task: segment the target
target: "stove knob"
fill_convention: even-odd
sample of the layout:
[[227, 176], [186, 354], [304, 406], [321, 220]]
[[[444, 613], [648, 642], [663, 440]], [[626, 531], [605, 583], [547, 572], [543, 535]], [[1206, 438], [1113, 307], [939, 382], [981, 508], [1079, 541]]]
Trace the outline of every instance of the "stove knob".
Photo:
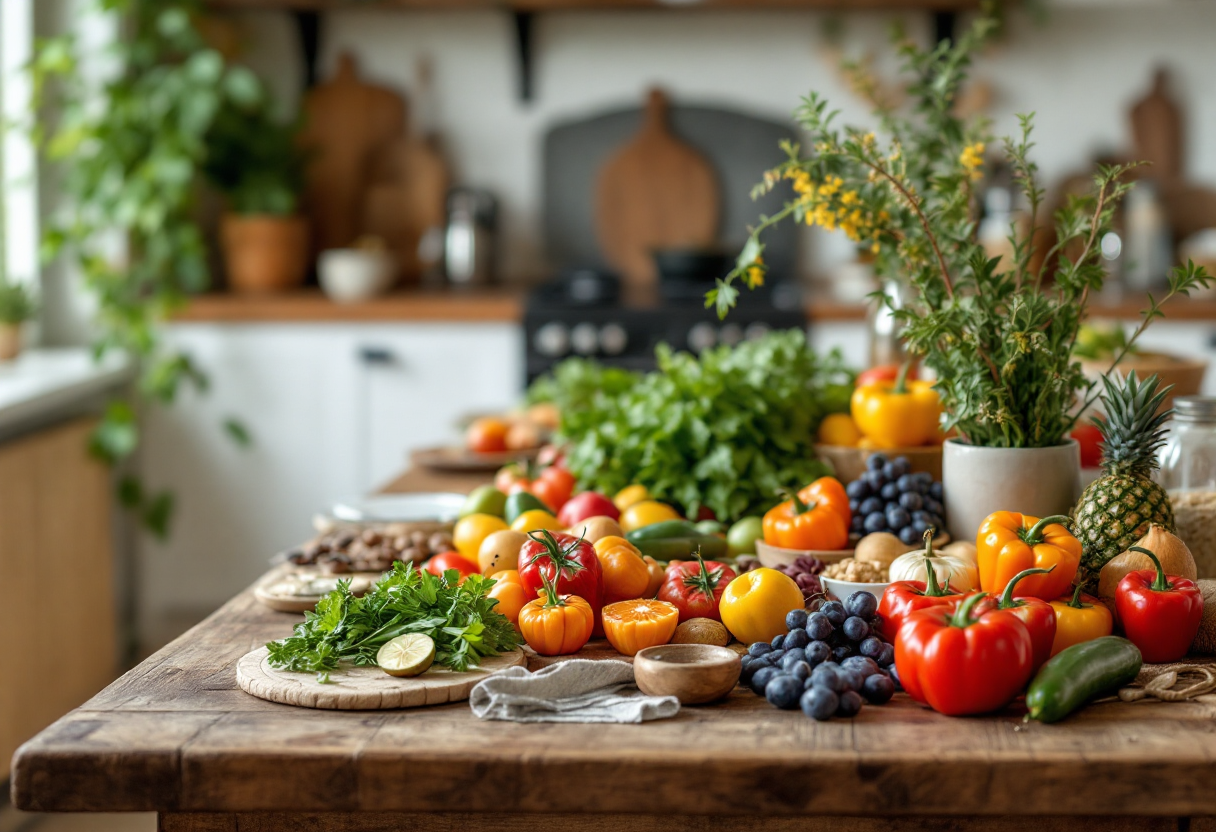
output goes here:
[[571, 329], [571, 343], [575, 352], [584, 355], [592, 355], [599, 349], [599, 336], [595, 325], [590, 323], [579, 323]]
[[743, 332], [738, 324], [728, 323], [721, 327], [719, 338], [720, 343], [733, 347], [742, 341], [743, 337]]
[[691, 350], [698, 353], [713, 347], [717, 341], [717, 332], [713, 324], [706, 322], [696, 323], [688, 332], [688, 345]]
[[555, 358], [565, 355], [569, 350], [570, 335], [565, 325], [557, 322], [550, 322], [538, 328], [533, 337], [534, 347], [538, 353], [545, 356]]
[[770, 331], [770, 327], [766, 324], [761, 322], [755, 322], [748, 325], [745, 331], [745, 336], [747, 340], [752, 341], [758, 340], [762, 338]]
[[619, 355], [625, 352], [628, 345], [628, 333], [620, 324], [610, 323], [601, 328], [599, 334], [599, 342], [604, 353], [608, 355]]

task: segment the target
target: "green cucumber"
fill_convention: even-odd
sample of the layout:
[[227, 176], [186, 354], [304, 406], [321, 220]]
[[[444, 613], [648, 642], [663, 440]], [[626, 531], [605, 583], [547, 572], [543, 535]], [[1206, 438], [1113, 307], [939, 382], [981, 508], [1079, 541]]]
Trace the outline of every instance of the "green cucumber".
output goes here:
[[542, 510], [548, 513], [553, 513], [551, 509], [537, 497], [530, 493], [521, 491], [507, 497], [504, 508], [505, 519], [508, 524], [512, 523], [522, 514], [531, 510]]
[[699, 548], [703, 559], [714, 560], [723, 557], [727, 550], [726, 540], [715, 536], [689, 536], [685, 537], [635, 541], [634, 544], [643, 555], [648, 555], [659, 561], [682, 560], [691, 559]]
[[1106, 636], [1068, 647], [1045, 663], [1031, 682], [1026, 695], [1026, 702], [1030, 718], [1046, 723], [1052, 723], [1064, 718], [1090, 700], [1111, 692], [1132, 682], [1136, 677], [1142, 665], [1142, 657], [1138, 648], [1127, 639], [1114, 636]]
[[701, 535], [694, 524], [686, 520], [667, 520], [641, 527], [629, 532], [626, 536], [628, 540], [636, 545], [639, 541], [675, 538], [696, 537]]

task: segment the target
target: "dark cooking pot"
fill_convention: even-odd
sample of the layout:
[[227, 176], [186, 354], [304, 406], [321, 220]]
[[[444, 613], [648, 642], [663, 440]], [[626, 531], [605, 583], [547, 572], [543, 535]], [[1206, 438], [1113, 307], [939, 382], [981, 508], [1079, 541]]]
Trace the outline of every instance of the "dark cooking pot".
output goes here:
[[669, 281], [683, 283], [710, 283], [728, 274], [734, 264], [735, 252], [721, 247], [692, 247], [654, 250], [652, 254], [661, 284]]

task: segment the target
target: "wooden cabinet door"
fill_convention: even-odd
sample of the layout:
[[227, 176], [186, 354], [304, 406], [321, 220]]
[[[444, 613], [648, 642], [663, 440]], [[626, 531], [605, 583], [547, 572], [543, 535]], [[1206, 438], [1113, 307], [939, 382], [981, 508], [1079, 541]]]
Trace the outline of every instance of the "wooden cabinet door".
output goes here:
[[111, 492], [109, 471], [87, 455], [86, 442], [93, 420], [80, 420], [0, 445], [0, 608], [4, 609], [0, 634], [0, 780], [8, 776], [11, 757], [16, 747], [70, 709], [81, 704], [115, 677], [117, 653], [111, 525]]

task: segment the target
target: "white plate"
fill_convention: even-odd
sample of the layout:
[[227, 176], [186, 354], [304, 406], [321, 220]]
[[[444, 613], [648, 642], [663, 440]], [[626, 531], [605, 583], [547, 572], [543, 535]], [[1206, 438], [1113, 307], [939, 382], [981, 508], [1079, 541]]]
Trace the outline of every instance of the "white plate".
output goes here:
[[456, 493], [414, 493], [374, 495], [335, 503], [331, 510], [332, 516], [338, 520], [351, 523], [435, 522], [451, 522], [456, 520], [467, 496]]
[[844, 581], [828, 578], [820, 574], [819, 578], [824, 589], [843, 602], [852, 593], [858, 591], [867, 591], [874, 595], [876, 599], [881, 600], [882, 596], [890, 582], [868, 583]]

